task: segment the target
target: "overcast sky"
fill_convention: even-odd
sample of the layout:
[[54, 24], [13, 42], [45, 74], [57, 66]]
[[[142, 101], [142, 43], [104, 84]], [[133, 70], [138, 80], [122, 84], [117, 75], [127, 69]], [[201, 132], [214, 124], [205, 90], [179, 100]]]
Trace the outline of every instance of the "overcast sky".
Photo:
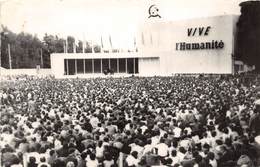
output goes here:
[[56, 34], [60, 36], [72, 35], [79, 39], [90, 39], [94, 41], [102, 36], [105, 38], [110, 35], [120, 43], [127, 42], [133, 38], [139, 24], [148, 20], [148, 9], [150, 5], [155, 4], [158, 6], [160, 15], [164, 21], [187, 19], [188, 18], [203, 17], [228, 14], [240, 14], [240, 10], [239, 3], [243, 0], [6, 0], [2, 6], [2, 23], [15, 32], [19, 32], [23, 31], [38, 35], [41, 39], [45, 33], [52, 34]]

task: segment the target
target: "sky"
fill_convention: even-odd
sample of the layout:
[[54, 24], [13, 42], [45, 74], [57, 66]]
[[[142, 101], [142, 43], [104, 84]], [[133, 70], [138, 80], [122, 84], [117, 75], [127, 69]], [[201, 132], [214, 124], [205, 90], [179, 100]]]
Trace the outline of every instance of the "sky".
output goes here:
[[80, 40], [90, 40], [97, 44], [101, 37], [101, 35], [105, 44], [110, 35], [116, 45], [126, 45], [133, 40], [140, 24], [148, 21], [148, 8], [154, 4], [159, 8], [159, 12], [162, 17], [161, 21], [170, 21], [204, 17], [228, 14], [240, 14], [240, 10], [239, 3], [244, 0], [1, 0], [2, 1], [1, 14], [1, 22], [11, 30], [17, 33], [24, 31], [34, 34], [41, 38], [47, 33], [64, 37], [71, 35]]

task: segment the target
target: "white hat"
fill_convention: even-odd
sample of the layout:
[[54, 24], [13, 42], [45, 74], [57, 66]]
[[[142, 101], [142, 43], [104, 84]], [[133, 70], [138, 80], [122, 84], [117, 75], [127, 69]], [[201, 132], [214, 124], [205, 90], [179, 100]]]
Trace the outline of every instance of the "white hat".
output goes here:
[[255, 142], [260, 145], [260, 135], [258, 136], [255, 137]]
[[260, 105], [260, 99], [258, 99], [253, 103], [256, 105]]

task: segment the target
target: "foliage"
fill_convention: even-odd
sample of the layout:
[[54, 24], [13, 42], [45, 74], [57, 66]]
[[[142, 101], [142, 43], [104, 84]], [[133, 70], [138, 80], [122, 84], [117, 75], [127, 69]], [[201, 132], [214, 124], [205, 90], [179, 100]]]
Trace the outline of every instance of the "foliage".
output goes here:
[[238, 31], [237, 33], [235, 55], [236, 58], [243, 61], [244, 62], [249, 65], [255, 65], [256, 69], [256, 71], [260, 72], [260, 37], [260, 3], [256, 1], [249, 1], [241, 4], [241, 15], [238, 22], [237, 27]]
[[[64, 53], [67, 47], [67, 53], [73, 53], [75, 50], [77, 54], [83, 52], [83, 41], [76, 41], [73, 36], [68, 36], [67, 39], [61, 38], [56, 35], [45, 34], [42, 41], [35, 35], [30, 34], [22, 32], [18, 34], [11, 32], [7, 27], [3, 27], [3, 30], [1, 34], [1, 66], [5, 68], [9, 68], [8, 43], [10, 46], [10, 50], [12, 62], [12, 68], [36, 68], [37, 65], [39, 65], [43, 68], [50, 68], [50, 54], [55, 53]], [[85, 53], [89, 53], [93, 51], [88, 41], [85, 45]], [[95, 52], [101, 52], [100, 46], [96, 45], [95, 44], [94, 49]]]

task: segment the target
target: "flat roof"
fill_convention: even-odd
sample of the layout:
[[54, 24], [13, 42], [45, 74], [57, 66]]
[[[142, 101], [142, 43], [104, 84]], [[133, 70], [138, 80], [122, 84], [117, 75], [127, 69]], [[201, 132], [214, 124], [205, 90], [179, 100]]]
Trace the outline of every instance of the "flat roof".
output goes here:
[[138, 52], [132, 52], [126, 53], [128, 52], [122, 53], [123, 52], [120, 52], [116, 53], [55, 53], [51, 54], [51, 57], [61, 57], [65, 59], [106, 59], [111, 58], [109, 59], [116, 58], [159, 58], [159, 56], [149, 55], [146, 56], [146, 54], [141, 54]]

